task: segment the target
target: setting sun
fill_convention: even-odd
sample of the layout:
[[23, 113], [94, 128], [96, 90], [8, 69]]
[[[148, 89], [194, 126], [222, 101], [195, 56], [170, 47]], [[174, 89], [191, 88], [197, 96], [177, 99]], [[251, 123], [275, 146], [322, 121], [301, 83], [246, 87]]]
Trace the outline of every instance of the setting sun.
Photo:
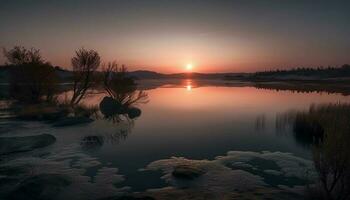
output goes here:
[[186, 70], [188, 71], [192, 71], [193, 67], [194, 66], [190, 63], [186, 65]]

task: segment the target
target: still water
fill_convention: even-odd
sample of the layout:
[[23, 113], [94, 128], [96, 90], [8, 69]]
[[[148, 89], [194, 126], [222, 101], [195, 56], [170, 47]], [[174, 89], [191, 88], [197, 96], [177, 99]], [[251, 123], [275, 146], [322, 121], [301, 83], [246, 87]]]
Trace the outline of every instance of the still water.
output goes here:
[[[285, 90], [281, 91], [255, 88], [251, 86], [237, 85], [207, 84], [202, 86], [191, 79], [177, 84], [167, 84], [144, 91], [148, 94], [148, 102], [135, 105], [143, 111], [140, 116], [132, 120], [108, 120], [100, 118], [91, 123], [73, 126], [57, 127], [42, 122], [5, 119], [1, 120], [1, 137], [36, 135], [46, 133], [56, 137], [56, 142], [49, 146], [31, 151], [1, 157], [1, 168], [30, 168], [30, 173], [26, 172], [18, 179], [40, 174], [62, 174], [69, 179], [71, 183], [59, 190], [50, 191], [51, 199], [100, 199], [139, 192], [158, 199], [172, 199], [192, 197], [215, 199], [241, 197], [252, 199], [254, 195], [263, 195], [270, 198], [294, 197], [298, 200], [300, 192], [313, 174], [312, 159], [310, 148], [300, 143], [294, 138], [291, 127], [279, 127], [280, 116], [291, 111], [307, 110], [311, 105], [335, 102], [349, 102], [349, 97], [338, 94], [316, 93], [299, 93]], [[172, 176], [172, 169], [178, 165], [204, 169], [206, 173], [196, 178], [179, 179]], [[105, 95], [103, 92], [88, 96], [84, 101], [85, 104], [98, 105]], [[3, 180], [0, 185], [3, 195], [14, 188], [4, 186]], [[2, 174], [2, 178], [10, 175]]]

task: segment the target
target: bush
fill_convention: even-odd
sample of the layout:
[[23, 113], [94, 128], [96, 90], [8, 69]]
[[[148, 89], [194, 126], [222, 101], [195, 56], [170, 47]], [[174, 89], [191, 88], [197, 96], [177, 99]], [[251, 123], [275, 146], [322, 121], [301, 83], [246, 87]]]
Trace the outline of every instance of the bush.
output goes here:
[[50, 102], [54, 100], [54, 95], [56, 91], [57, 87], [57, 77], [54, 69], [51, 65], [47, 64], [23, 64], [19, 65], [13, 66], [10, 72], [11, 73], [9, 93], [11, 97], [23, 103], [37, 103], [42, 101], [46, 101]]
[[57, 78], [54, 67], [49, 63], [44, 61], [40, 54], [40, 51], [34, 48], [28, 49], [19, 46], [15, 46], [15, 47], [8, 51], [4, 48], [3, 53], [7, 60], [7, 64], [10, 70], [10, 82], [9, 93], [11, 97], [23, 103], [37, 103], [43, 100], [48, 101], [54, 100], [54, 95], [57, 85]]

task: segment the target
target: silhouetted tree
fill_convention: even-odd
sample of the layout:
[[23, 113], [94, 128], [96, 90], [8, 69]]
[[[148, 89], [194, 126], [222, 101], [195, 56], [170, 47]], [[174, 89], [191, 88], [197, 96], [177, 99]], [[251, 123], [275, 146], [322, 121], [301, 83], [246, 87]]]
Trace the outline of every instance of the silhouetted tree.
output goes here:
[[71, 104], [74, 105], [78, 104], [84, 97], [86, 94], [87, 90], [91, 88], [94, 82], [94, 75], [96, 71], [100, 64], [100, 57], [98, 53], [94, 50], [87, 50], [83, 48], [80, 49], [76, 51], [76, 55], [71, 59], [71, 61], [73, 68], [73, 95], [71, 100]]
[[124, 116], [127, 120], [135, 118], [141, 116], [141, 110], [134, 105], [148, 102], [148, 95], [141, 90], [137, 90], [137, 85], [132, 77], [128, 76], [127, 72], [127, 68], [124, 66], [118, 68], [118, 66], [115, 62], [111, 62], [103, 67], [104, 77], [104, 81], [103, 79], [105, 90], [110, 95], [105, 97], [100, 103], [100, 110], [103, 115], [108, 119], [112, 119], [114, 122], [118, 122], [122, 121], [121, 116]]
[[128, 107], [136, 103], [146, 103], [148, 98], [147, 94], [141, 90], [137, 91], [137, 85], [132, 77], [127, 75], [127, 69], [123, 64], [120, 68], [115, 62], [111, 62], [106, 65], [108, 66], [103, 68], [104, 74], [104, 85], [105, 89], [109, 95], [122, 104]]
[[259, 79], [264, 79], [271, 80], [271, 78], [273, 78], [281, 76], [291, 75], [302, 76], [306, 76], [322, 78], [328, 78], [345, 77], [349, 77], [350, 75], [350, 65], [346, 64], [345, 64], [340, 67], [335, 67], [329, 66], [326, 68], [322, 66], [316, 68], [306, 67], [299, 67], [287, 70], [280, 70], [278, 69], [270, 71], [256, 72], [252, 77], [252, 78]]
[[9, 50], [7, 51], [4, 47], [3, 52], [3, 53], [6, 58], [7, 58], [7, 62], [6, 64], [10, 65], [14, 65], [33, 64], [41, 64], [45, 62], [40, 53], [40, 50], [34, 48], [28, 49], [22, 46], [16, 46]]
[[57, 85], [57, 77], [54, 69], [50, 63], [46, 62], [42, 57], [39, 50], [34, 48], [28, 49], [19, 46], [15, 46], [15, 47], [8, 51], [4, 48], [3, 51], [4, 55], [7, 60], [7, 65], [9, 65], [10, 71], [10, 81], [9, 94], [15, 99], [23, 103], [36, 103], [42, 100], [51, 101], [53, 100], [54, 95]]

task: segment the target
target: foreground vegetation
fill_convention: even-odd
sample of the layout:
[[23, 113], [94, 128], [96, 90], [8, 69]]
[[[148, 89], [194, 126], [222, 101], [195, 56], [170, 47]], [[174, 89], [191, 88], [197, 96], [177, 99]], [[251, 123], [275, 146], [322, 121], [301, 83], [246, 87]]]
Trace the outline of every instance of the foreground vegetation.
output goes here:
[[[8, 50], [4, 49], [3, 54], [7, 60], [6, 67], [10, 75], [9, 85], [7, 93], [12, 101], [12, 110], [19, 119], [46, 120], [54, 120], [68, 117], [69, 116], [90, 118], [96, 115], [98, 110], [97, 106], [86, 106], [81, 103], [91, 90], [98, 88], [103, 88], [109, 96], [115, 100], [115, 104], [127, 110], [135, 104], [141, 102], [146, 102], [147, 94], [142, 91], [137, 92], [137, 86], [133, 78], [127, 76], [127, 68], [124, 66], [120, 67], [114, 62], [109, 62], [107, 66], [101, 64], [101, 59], [97, 51], [82, 48], [77, 50], [71, 60], [72, 66], [72, 83], [65, 89], [73, 93], [63, 101], [58, 99], [59, 84], [61, 81], [55, 72], [58, 68], [53, 66], [42, 57], [40, 51], [34, 48], [28, 49], [18, 46]], [[102, 72], [97, 72], [98, 68], [102, 68]], [[138, 109], [137, 113], [141, 113]]]
[[304, 145], [308, 145], [312, 150], [314, 165], [319, 177], [319, 182], [316, 187], [312, 187], [309, 194], [311, 199], [340, 200], [345, 200], [350, 198], [350, 126], [350, 104], [342, 104], [338, 103], [336, 104], [312, 105], [308, 111], [300, 112], [290, 112], [283, 116], [284, 121], [291, 124], [293, 129], [294, 135], [297, 141]]

